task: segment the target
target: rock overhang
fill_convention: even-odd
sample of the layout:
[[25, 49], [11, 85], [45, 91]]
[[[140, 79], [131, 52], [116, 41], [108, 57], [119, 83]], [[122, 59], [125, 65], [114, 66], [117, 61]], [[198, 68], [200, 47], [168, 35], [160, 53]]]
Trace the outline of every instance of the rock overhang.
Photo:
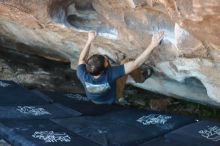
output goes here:
[[[98, 0], [87, 0], [83, 1], [77, 0], [52, 0], [28, 1], [0, 0], [0, 22], [1, 46], [26, 54], [35, 54], [47, 58], [71, 63], [72, 68], [76, 68], [79, 53], [85, 42], [87, 37], [85, 32], [92, 30], [98, 30], [99, 36], [92, 46], [92, 53], [99, 53], [106, 54], [111, 57], [114, 61], [118, 62], [125, 57], [136, 58], [144, 49], [149, 44], [152, 34], [157, 31], [165, 31], [165, 38], [162, 44], [155, 50], [146, 63], [154, 67], [156, 80], [148, 81], [140, 85], [135, 83], [131, 84], [150, 90], [187, 99], [202, 103], [220, 106], [220, 95], [218, 91], [220, 88], [220, 82], [219, 75], [220, 67], [219, 63], [220, 59], [219, 28], [219, 11], [220, 3], [217, 1], [212, 1], [204, 0], [200, 1], [194, 0], [189, 1], [179, 0], [175, 1], [171, 0], [166, 1], [162, 0], [129, 0], [125, 1], [109, 0], [104, 1]], [[186, 86], [184, 81], [191, 78], [197, 78], [201, 83], [197, 84], [189, 83]], [[192, 93], [194, 88], [199, 89], [195, 92], [201, 92], [203, 95]]]

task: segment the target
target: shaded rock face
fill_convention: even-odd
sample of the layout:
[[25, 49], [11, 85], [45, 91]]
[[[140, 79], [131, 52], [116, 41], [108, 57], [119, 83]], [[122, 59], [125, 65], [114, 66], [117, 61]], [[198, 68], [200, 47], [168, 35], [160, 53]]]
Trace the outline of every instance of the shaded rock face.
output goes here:
[[84, 87], [80, 86], [80, 82], [76, 77], [75, 71], [70, 69], [69, 67], [69, 63], [57, 62], [58, 61], [48, 60], [47, 59], [34, 55], [26, 55], [12, 51], [8, 52], [7, 48], [2, 48], [1, 46], [0, 61], [0, 79], [8, 80], [12, 80], [23, 85], [24, 86], [30, 89], [34, 89], [37, 88], [45, 90], [51, 90], [82, 93], [83, 92], [82, 88]]
[[214, 0], [130, 0], [123, 1], [115, 0], [30, 0], [0, 0], [0, 44], [3, 48], [7, 48], [8, 52], [12, 51], [24, 55], [35, 55], [50, 60], [71, 64], [71, 68], [75, 70], [80, 51], [83, 47], [87, 38], [86, 32], [93, 30], [98, 31], [98, 37], [92, 46], [91, 53], [99, 53], [107, 55], [116, 62], [120, 62], [124, 57], [135, 58], [149, 45], [153, 33], [159, 31], [165, 31], [165, 36], [161, 45], [156, 48], [146, 63], [142, 68], [144, 69], [146, 64], [151, 65], [154, 69], [155, 73], [152, 77], [141, 84], [137, 84], [131, 78], [128, 82], [139, 87], [156, 92], [198, 102], [205, 104], [215, 105], [220, 107], [220, 94], [218, 91], [220, 88], [220, 36], [220, 1]]

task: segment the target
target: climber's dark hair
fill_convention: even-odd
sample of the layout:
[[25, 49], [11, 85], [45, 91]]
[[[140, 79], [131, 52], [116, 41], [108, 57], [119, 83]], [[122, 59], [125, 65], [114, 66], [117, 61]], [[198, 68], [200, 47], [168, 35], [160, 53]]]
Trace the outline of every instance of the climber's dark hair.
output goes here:
[[101, 74], [105, 69], [105, 64], [104, 66], [105, 62], [105, 57], [102, 55], [96, 54], [94, 55], [93, 55], [89, 58], [88, 59], [86, 63], [86, 69], [91, 75], [96, 76]]

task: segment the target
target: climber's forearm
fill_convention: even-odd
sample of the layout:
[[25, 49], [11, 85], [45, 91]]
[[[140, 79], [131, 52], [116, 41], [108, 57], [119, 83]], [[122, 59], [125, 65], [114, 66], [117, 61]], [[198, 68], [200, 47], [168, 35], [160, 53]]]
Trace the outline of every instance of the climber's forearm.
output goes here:
[[148, 59], [150, 54], [155, 47], [159, 45], [160, 41], [163, 39], [164, 33], [165, 32], [157, 32], [159, 33], [154, 33], [152, 39], [152, 40], [150, 44], [144, 52], [136, 59], [134, 60], [136, 61], [133, 61], [126, 63], [124, 67], [125, 67], [125, 73], [128, 74], [138, 68]]
[[79, 61], [78, 64], [85, 64], [88, 56], [89, 55], [90, 47], [92, 42], [96, 37], [97, 33], [94, 31], [90, 31], [88, 34], [88, 39], [85, 46], [81, 52], [79, 57]]
[[155, 48], [155, 45], [154, 47], [151, 43], [146, 49], [139, 57], [134, 60], [134, 63], [137, 69], [139, 67], [149, 58], [149, 56], [154, 48]]
[[149, 55], [150, 55], [152, 51], [155, 47], [154, 45], [150, 44], [142, 54], [137, 58], [133, 61], [131, 61], [125, 64], [125, 73], [128, 74], [141, 66], [149, 57]]
[[85, 64], [87, 58], [89, 54], [91, 43], [92, 41], [91, 40], [87, 40], [85, 47], [83, 49], [80, 54], [79, 59], [79, 63], [77, 64]]

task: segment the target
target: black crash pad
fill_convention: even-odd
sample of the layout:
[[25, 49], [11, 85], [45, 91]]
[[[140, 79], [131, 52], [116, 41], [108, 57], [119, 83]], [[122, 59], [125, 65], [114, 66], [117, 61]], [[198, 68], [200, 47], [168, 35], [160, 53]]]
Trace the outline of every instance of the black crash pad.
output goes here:
[[83, 137], [93, 141], [102, 145], [115, 145], [134, 146], [140, 144], [169, 132], [194, 121], [192, 118], [181, 116], [174, 116], [165, 114], [161, 114], [139, 110], [126, 110], [119, 112], [114, 112], [97, 117], [80, 117], [65, 119], [54, 119], [53, 121], [58, 124]]
[[[109, 112], [121, 109], [123, 107], [121, 107], [117, 105], [99, 105], [95, 104], [88, 100], [88, 99], [85, 94], [75, 93], [57, 92], [47, 91], [43, 91], [41, 90], [39, 94], [37, 95], [39, 95], [42, 93], [50, 98], [49, 100], [53, 101], [55, 103], [59, 103], [75, 110], [83, 114], [83, 115], [87, 115], [91, 116], [104, 114]], [[35, 92], [36, 94], [36, 91]]]
[[199, 121], [199, 122], [191, 124], [188, 125], [171, 132], [167, 134], [162, 137], [149, 141], [139, 146], [220, 146], [220, 123], [213, 122], [207, 121]]
[[6, 141], [5, 140], [0, 138], [0, 146], [13, 146], [11, 145]]
[[166, 139], [175, 140], [182, 144], [184, 146], [199, 146], [203, 145], [204, 146], [220, 146], [220, 123], [208, 121], [199, 121], [199, 122], [192, 124], [186, 126], [177, 130], [173, 131], [165, 136]]
[[[138, 146], [187, 146], [185, 145], [184, 145], [181, 143], [175, 140], [166, 139], [163, 137], [158, 137], [160, 138], [156, 138], [152, 140], [148, 141], [147, 142], [140, 145]], [[193, 146], [195, 145], [191, 145], [189, 146]]]
[[26, 89], [20, 86], [14, 82], [12, 81], [6, 81], [0, 80], [0, 106], [4, 106], [23, 105], [41, 105], [46, 104], [49, 102], [44, 99], [37, 96]]
[[105, 120], [109, 120], [124, 124], [145, 130], [149, 131], [149, 129], [151, 130], [155, 129], [165, 131], [167, 132], [178, 128], [195, 122], [195, 120], [194, 118], [189, 116], [173, 115], [160, 112], [151, 111], [134, 109], [130, 108], [131, 109], [127, 109], [120, 111], [113, 112], [102, 116], [101, 118]]
[[5, 121], [1, 121], [0, 126], [0, 133], [1, 137], [2, 137], [13, 145], [31, 146], [35, 145], [42, 146], [62, 146], [60, 145], [67, 146], [96, 146], [99, 144], [96, 144], [73, 133], [48, 120], [9, 120]]
[[47, 105], [28, 106], [0, 106], [0, 119], [40, 119], [59, 118], [63, 118], [79, 116], [81, 115], [80, 113], [69, 108], [63, 106], [59, 104], [49, 104]]

